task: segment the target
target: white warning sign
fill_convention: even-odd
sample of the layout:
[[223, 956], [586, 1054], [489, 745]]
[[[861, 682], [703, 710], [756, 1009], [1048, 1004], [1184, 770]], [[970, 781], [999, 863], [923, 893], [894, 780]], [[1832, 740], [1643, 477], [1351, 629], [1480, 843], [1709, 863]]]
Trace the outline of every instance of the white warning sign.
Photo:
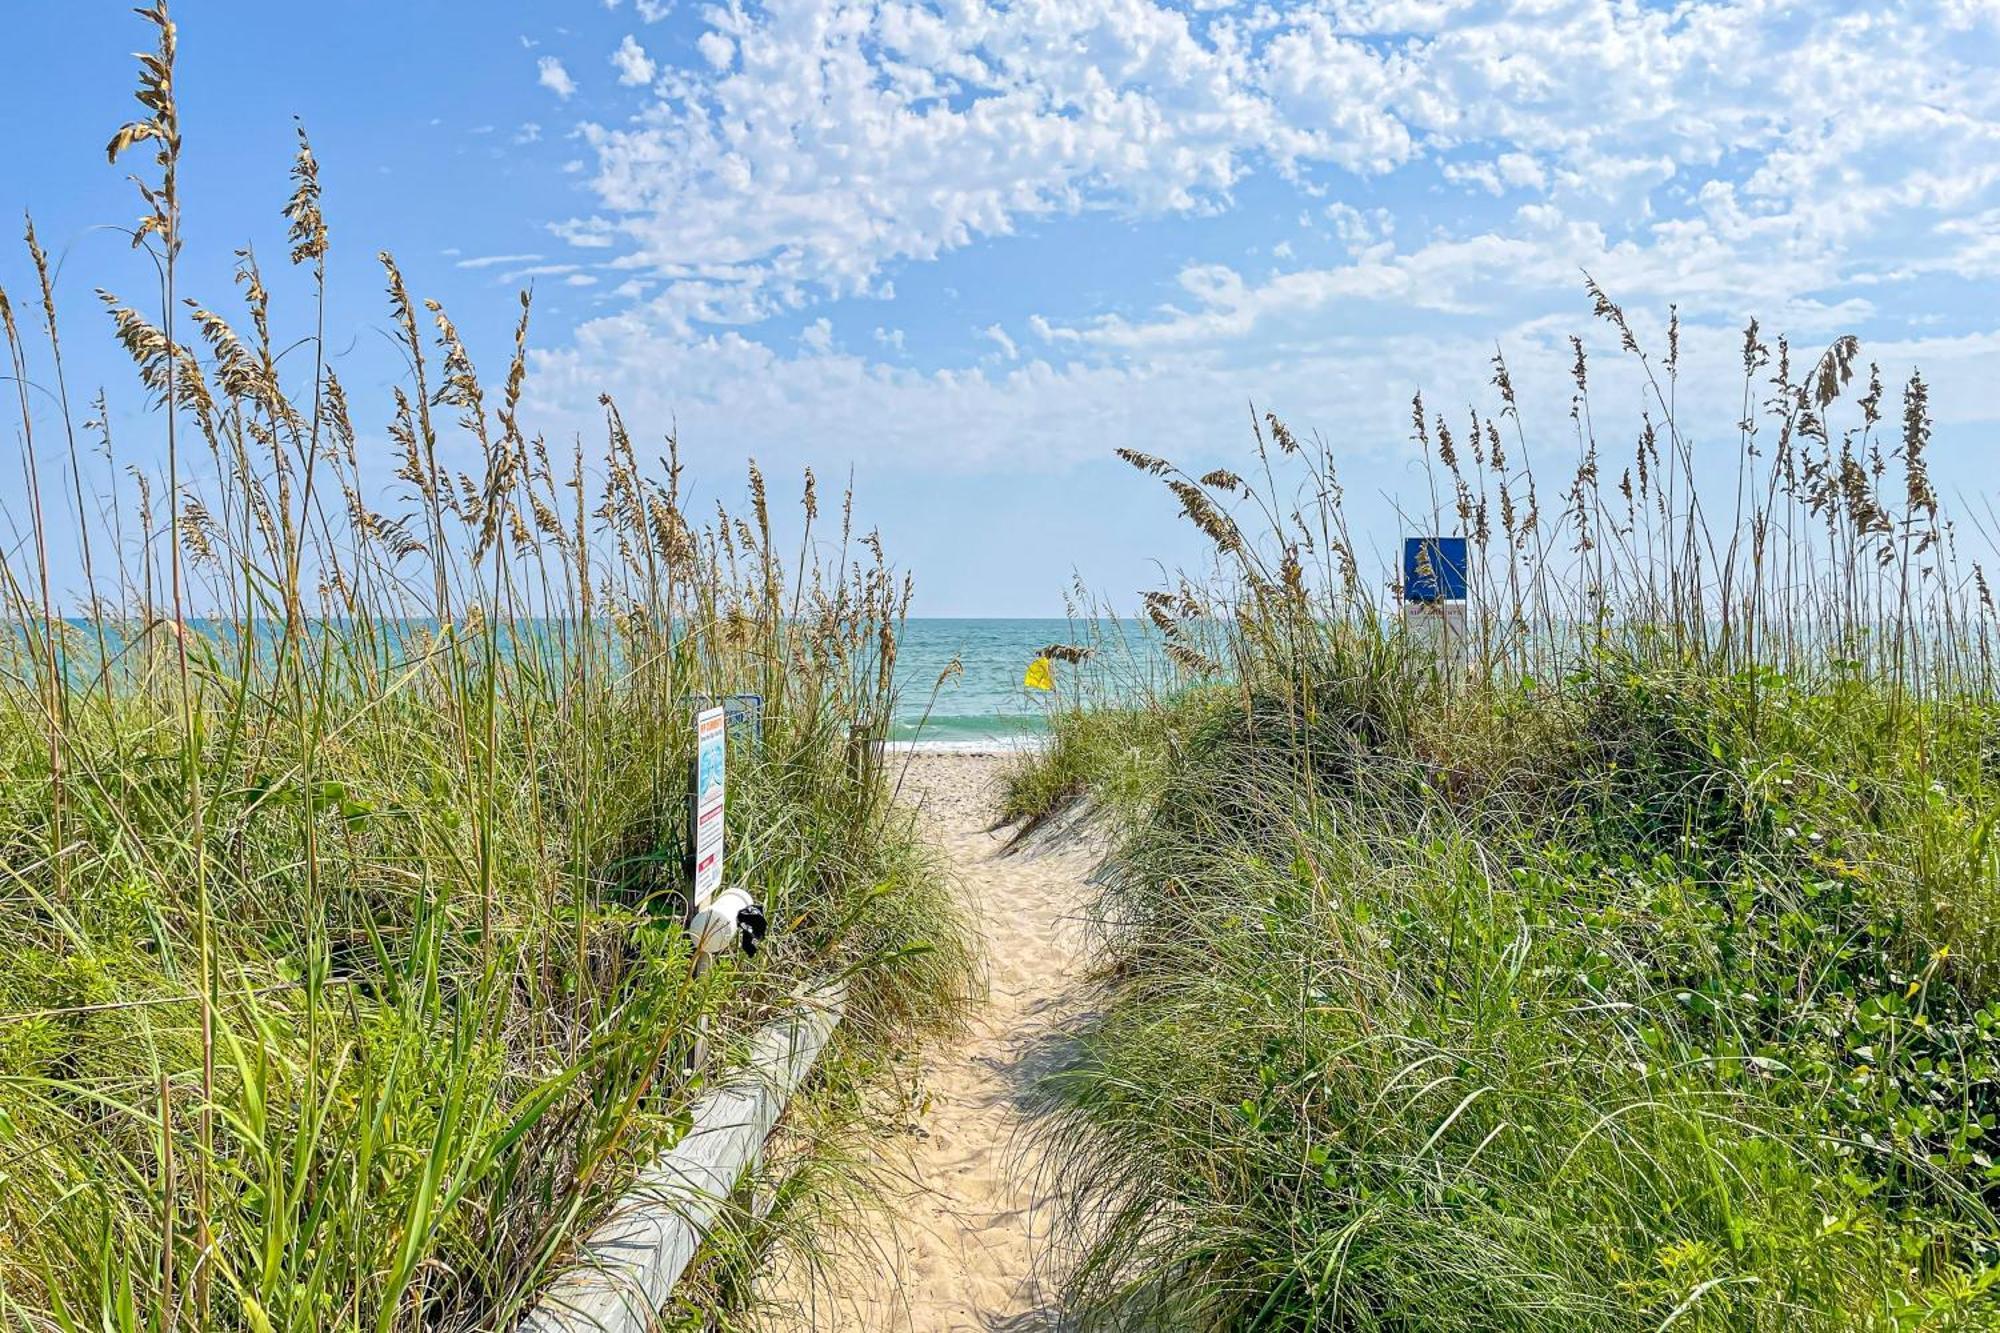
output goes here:
[[704, 905], [721, 890], [724, 846], [726, 763], [726, 711], [721, 707], [702, 710], [696, 717], [697, 745], [695, 795], [694, 864], [694, 896], [697, 907]]

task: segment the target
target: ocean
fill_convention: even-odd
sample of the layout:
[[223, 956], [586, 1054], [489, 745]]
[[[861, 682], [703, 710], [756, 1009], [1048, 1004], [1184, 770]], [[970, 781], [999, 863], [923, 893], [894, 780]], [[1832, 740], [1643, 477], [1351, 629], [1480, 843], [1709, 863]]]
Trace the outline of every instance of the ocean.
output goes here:
[[[1136, 697], [1167, 674], [1155, 637], [1134, 625], [1106, 620], [1073, 620], [1058, 618], [912, 618], [905, 623], [897, 664], [898, 703], [888, 739], [933, 748], [1017, 748], [1045, 732], [1051, 708]], [[1033, 659], [1051, 644], [1082, 644], [1098, 649], [1091, 659], [1082, 663], [1054, 662], [1054, 693], [1027, 689], [1022, 676]], [[233, 622], [196, 619], [189, 625], [225, 644], [238, 632]], [[92, 651], [78, 651], [69, 666], [91, 678], [98, 668]], [[71, 619], [80, 646], [91, 644], [91, 623]], [[257, 635], [274, 641], [280, 630], [276, 621], [258, 621]], [[939, 678], [955, 657], [963, 670], [939, 687]], [[410, 631], [428, 631], [436, 622], [397, 622]], [[108, 630], [115, 648], [121, 640], [121, 626]]]
[[[1057, 618], [913, 618], [907, 622], [897, 662], [899, 697], [890, 739], [939, 748], [1016, 748], [1045, 733], [1050, 709], [1084, 700], [1098, 702], [1136, 695], [1162, 668], [1151, 638], [1128, 625]], [[1055, 693], [1030, 690], [1023, 685], [1024, 671], [1045, 646], [1061, 643], [1096, 644], [1100, 651], [1082, 664], [1054, 662]], [[939, 678], [955, 656], [963, 672], [936, 689]]]

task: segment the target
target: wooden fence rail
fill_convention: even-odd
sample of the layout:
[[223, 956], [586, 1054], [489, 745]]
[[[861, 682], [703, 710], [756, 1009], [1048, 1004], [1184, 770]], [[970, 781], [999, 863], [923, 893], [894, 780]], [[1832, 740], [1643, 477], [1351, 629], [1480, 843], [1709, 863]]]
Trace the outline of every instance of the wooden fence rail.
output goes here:
[[645, 1169], [608, 1216], [582, 1244], [572, 1266], [553, 1283], [519, 1327], [522, 1333], [648, 1333], [701, 1243], [721, 1215], [741, 1176], [758, 1158], [789, 1097], [806, 1078], [842, 1016], [846, 989], [836, 982], [802, 998], [790, 1013], [766, 1027], [753, 1039], [746, 1067], [696, 1104], [689, 1134]]

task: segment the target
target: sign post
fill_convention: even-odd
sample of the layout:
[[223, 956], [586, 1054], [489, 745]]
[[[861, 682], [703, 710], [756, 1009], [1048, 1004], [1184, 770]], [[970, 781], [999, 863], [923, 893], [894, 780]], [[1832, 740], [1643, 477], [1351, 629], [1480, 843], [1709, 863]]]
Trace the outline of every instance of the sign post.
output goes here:
[[694, 848], [693, 905], [698, 912], [718, 895], [722, 883], [724, 847], [727, 725], [725, 708], [715, 707], [702, 710], [696, 717], [696, 754], [693, 811], [694, 826], [692, 843]]
[[692, 896], [687, 927], [695, 942], [698, 969], [705, 969], [711, 955], [735, 946], [748, 955], [755, 955], [769, 928], [764, 909], [743, 886], [724, 888], [726, 759], [729, 717], [725, 706], [704, 706], [695, 715], [696, 745], [690, 796]]

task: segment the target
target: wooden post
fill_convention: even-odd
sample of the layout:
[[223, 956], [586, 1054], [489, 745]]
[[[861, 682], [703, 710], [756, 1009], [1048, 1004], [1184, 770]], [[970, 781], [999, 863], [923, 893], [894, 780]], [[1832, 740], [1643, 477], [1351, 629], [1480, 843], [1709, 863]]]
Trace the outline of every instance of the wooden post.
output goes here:
[[847, 755], [850, 772], [858, 785], [869, 788], [881, 772], [885, 743], [875, 735], [875, 729], [871, 724], [858, 723], [850, 726]]

